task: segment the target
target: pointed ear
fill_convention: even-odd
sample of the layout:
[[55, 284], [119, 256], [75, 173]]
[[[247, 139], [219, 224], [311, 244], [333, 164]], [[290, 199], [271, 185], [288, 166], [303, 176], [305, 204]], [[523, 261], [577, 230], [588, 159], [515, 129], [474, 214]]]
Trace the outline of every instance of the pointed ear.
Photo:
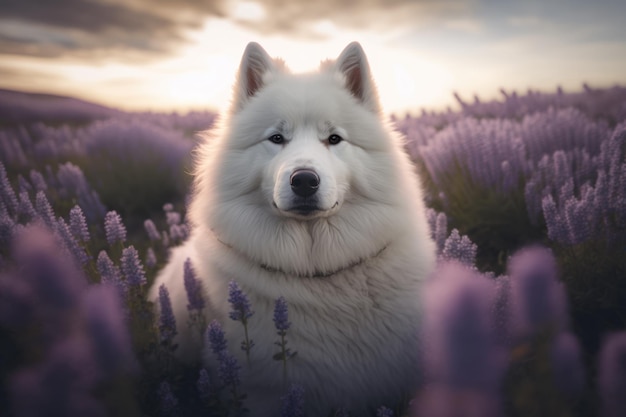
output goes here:
[[276, 71], [276, 67], [272, 59], [262, 47], [257, 42], [250, 42], [245, 49], [238, 72], [234, 95], [234, 110], [237, 111], [241, 110], [248, 100], [262, 88], [266, 80], [267, 74]]
[[342, 51], [335, 63], [335, 68], [343, 77], [346, 87], [354, 97], [358, 100], [369, 110], [375, 113], [381, 113], [379, 100], [373, 80], [371, 76], [369, 65], [366, 57], [361, 45], [357, 42], [352, 42]]

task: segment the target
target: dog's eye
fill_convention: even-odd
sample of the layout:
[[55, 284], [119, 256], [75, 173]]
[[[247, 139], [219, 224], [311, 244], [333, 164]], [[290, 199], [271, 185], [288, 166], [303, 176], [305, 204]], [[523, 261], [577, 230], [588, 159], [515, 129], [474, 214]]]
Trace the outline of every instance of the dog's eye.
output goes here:
[[328, 143], [332, 145], [335, 145], [342, 141], [343, 139], [342, 137], [336, 134], [331, 134], [328, 139]]
[[276, 144], [280, 144], [284, 143], [284, 137], [280, 134], [274, 134], [267, 139], [270, 141]]

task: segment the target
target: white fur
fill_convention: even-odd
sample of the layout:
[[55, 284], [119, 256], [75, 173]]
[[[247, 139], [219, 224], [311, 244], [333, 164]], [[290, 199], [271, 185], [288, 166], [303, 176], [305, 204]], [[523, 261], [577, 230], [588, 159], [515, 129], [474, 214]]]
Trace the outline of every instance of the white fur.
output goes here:
[[[299, 353], [287, 364], [288, 380], [301, 383], [305, 387], [307, 417], [326, 416], [331, 410], [342, 406], [362, 416], [382, 405], [393, 406], [410, 390], [418, 377], [417, 361], [420, 306], [418, 302], [421, 283], [434, 265], [434, 246], [429, 237], [420, 187], [397, 135], [382, 120], [379, 103], [365, 56], [359, 44], [351, 43], [334, 63], [326, 64], [318, 73], [295, 75], [288, 73], [279, 62], [271, 60], [259, 45], [250, 43], [243, 56], [230, 114], [199, 153], [194, 197], [189, 211], [194, 228], [190, 238], [182, 247], [174, 249], [169, 263], [157, 278], [149, 296], [156, 301], [160, 284], [168, 286], [178, 324], [182, 357], [192, 359], [199, 355], [199, 345], [185, 332], [187, 320], [186, 296], [183, 284], [183, 262], [189, 256], [203, 282], [204, 295], [210, 302], [207, 319], [219, 319], [225, 330], [231, 351], [240, 361], [252, 416], [276, 416], [285, 387], [281, 363], [272, 359], [278, 338], [272, 319], [275, 299], [283, 295], [288, 302], [291, 325], [287, 335], [289, 347]], [[289, 212], [289, 203], [294, 196], [288, 178], [296, 168], [311, 168], [320, 176], [318, 211], [309, 217]], [[228, 281], [235, 280], [249, 296], [255, 314], [250, 318], [250, 336], [254, 341], [249, 367], [239, 346], [244, 337], [242, 325], [229, 319]], [[288, 144], [278, 146], [266, 139], [277, 130], [283, 134]], [[331, 132], [345, 139], [335, 146], [325, 142]], [[214, 366], [209, 348], [203, 347], [203, 360], [210, 366]]]

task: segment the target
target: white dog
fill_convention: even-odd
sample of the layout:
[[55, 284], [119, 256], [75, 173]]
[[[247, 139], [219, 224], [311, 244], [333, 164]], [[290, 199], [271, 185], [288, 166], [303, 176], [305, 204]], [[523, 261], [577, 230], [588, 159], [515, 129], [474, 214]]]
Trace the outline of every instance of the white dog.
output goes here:
[[[359, 43], [349, 44], [335, 62], [325, 62], [317, 73], [295, 75], [288, 72], [281, 60], [273, 60], [257, 43], [249, 43], [244, 53], [238, 73], [231, 110], [218, 130], [199, 153], [194, 196], [189, 210], [193, 228], [190, 239], [181, 247], [174, 250], [169, 263], [157, 278], [150, 296], [157, 299], [161, 283], [169, 288], [180, 334], [181, 356], [194, 357], [198, 350], [185, 332], [187, 320], [186, 295], [183, 283], [183, 262], [189, 257], [203, 283], [204, 296], [209, 302], [206, 320], [218, 319], [223, 325], [231, 351], [242, 365], [242, 378], [251, 416], [277, 416], [285, 386], [282, 363], [273, 359], [278, 338], [272, 319], [275, 300], [282, 295], [288, 302], [291, 327], [287, 333], [290, 348], [299, 353], [287, 363], [287, 380], [304, 385], [306, 410], [309, 417], [325, 416], [341, 407], [356, 415], [370, 415], [379, 406], [393, 407], [411, 392], [420, 372], [417, 367], [420, 314], [419, 295], [421, 283], [434, 267], [435, 251], [429, 235], [420, 187], [401, 141], [384, 120], [366, 57]], [[249, 336], [256, 343], [250, 352], [249, 366], [239, 345], [244, 338], [242, 324], [229, 319], [228, 283], [234, 279], [248, 295], [255, 314], [249, 319]], [[208, 365], [213, 354], [206, 345], [202, 351]]]

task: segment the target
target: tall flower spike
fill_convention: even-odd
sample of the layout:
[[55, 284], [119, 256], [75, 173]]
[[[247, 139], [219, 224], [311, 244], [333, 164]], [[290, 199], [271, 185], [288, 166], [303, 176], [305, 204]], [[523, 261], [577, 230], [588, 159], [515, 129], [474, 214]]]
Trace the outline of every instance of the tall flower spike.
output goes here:
[[3, 203], [9, 209], [9, 213], [13, 215], [17, 214], [18, 205], [18, 201], [14, 190], [9, 181], [4, 165], [0, 161], [0, 204]]
[[70, 211], [70, 229], [75, 238], [80, 242], [88, 242], [90, 239], [86, 220], [82, 210], [79, 205], [75, 205]]
[[207, 329], [207, 336], [211, 350], [216, 355], [227, 348], [227, 344], [224, 332], [221, 325], [217, 320], [212, 320]]
[[288, 320], [288, 306], [286, 301], [283, 296], [276, 300], [275, 304], [274, 315], [273, 320], [276, 328], [279, 332], [281, 334], [288, 330], [291, 324]]
[[154, 251], [151, 247], [147, 249], [145, 259], [145, 265], [149, 268], [153, 268], [157, 265], [157, 260], [156, 255]]
[[225, 385], [235, 389], [240, 385], [240, 370], [241, 368], [235, 357], [226, 350], [223, 350], [218, 353], [218, 368], [217, 370], [218, 376], [223, 383]]
[[253, 315], [255, 313], [251, 310], [251, 306], [247, 296], [243, 292], [239, 286], [235, 281], [230, 281], [229, 286], [229, 296], [228, 300], [231, 305], [232, 309], [228, 316], [233, 320], [238, 321], [244, 321]]
[[159, 330], [160, 338], [161, 342], [171, 343], [176, 335], [177, 334], [176, 325], [176, 321], [173, 312], [168, 289], [162, 284], [159, 288], [159, 305], [160, 309]]
[[562, 332], [555, 337], [551, 351], [551, 357], [552, 371], [555, 386], [564, 394], [572, 398], [583, 391], [585, 383], [584, 367], [582, 361], [582, 354], [579, 342], [574, 335], [568, 332]]
[[161, 240], [161, 235], [157, 229], [156, 225], [155, 224], [151, 219], [148, 219], [144, 221], [144, 228], [146, 231], [150, 240], [153, 241], [157, 241]]
[[196, 385], [199, 395], [202, 400], [207, 401], [211, 396], [211, 383], [209, 375], [206, 369], [202, 368], [199, 372], [199, 376]]
[[126, 282], [131, 286], [138, 286], [147, 284], [146, 277], [137, 252], [135, 248], [132, 245], [122, 250], [121, 265], [121, 269], [126, 279]]
[[88, 256], [84, 249], [80, 246], [70, 231], [69, 227], [64, 220], [60, 217], [57, 222], [56, 232], [60, 236], [68, 251], [72, 254], [76, 261], [78, 265], [82, 266], [86, 264], [89, 260]]
[[158, 391], [158, 395], [162, 414], [166, 416], [175, 416], [178, 406], [178, 399], [174, 395], [168, 382], [164, 381], [160, 384]]
[[36, 200], [35, 204], [37, 212], [39, 216], [48, 227], [52, 230], [54, 230], [56, 225], [56, 221], [54, 212], [44, 192], [40, 190], [36, 195]]
[[99, 254], [97, 259], [96, 266], [101, 278], [101, 283], [113, 286], [118, 289], [120, 295], [125, 296], [127, 290], [126, 283], [121, 278], [119, 267], [116, 267], [108, 255], [106, 251], [102, 250]]
[[124, 243], [126, 239], [126, 229], [124, 225], [120, 215], [115, 211], [111, 211], [106, 214], [105, 219], [105, 227], [106, 237], [109, 245], [113, 245], [117, 242]]
[[304, 417], [304, 395], [305, 391], [303, 386], [299, 384], [291, 384], [288, 389], [286, 395], [281, 398], [282, 402], [281, 417]]
[[205, 302], [202, 293], [202, 286], [200, 280], [197, 278], [189, 257], [184, 263], [184, 284], [187, 295], [188, 301], [187, 309], [201, 311], [205, 306]]

